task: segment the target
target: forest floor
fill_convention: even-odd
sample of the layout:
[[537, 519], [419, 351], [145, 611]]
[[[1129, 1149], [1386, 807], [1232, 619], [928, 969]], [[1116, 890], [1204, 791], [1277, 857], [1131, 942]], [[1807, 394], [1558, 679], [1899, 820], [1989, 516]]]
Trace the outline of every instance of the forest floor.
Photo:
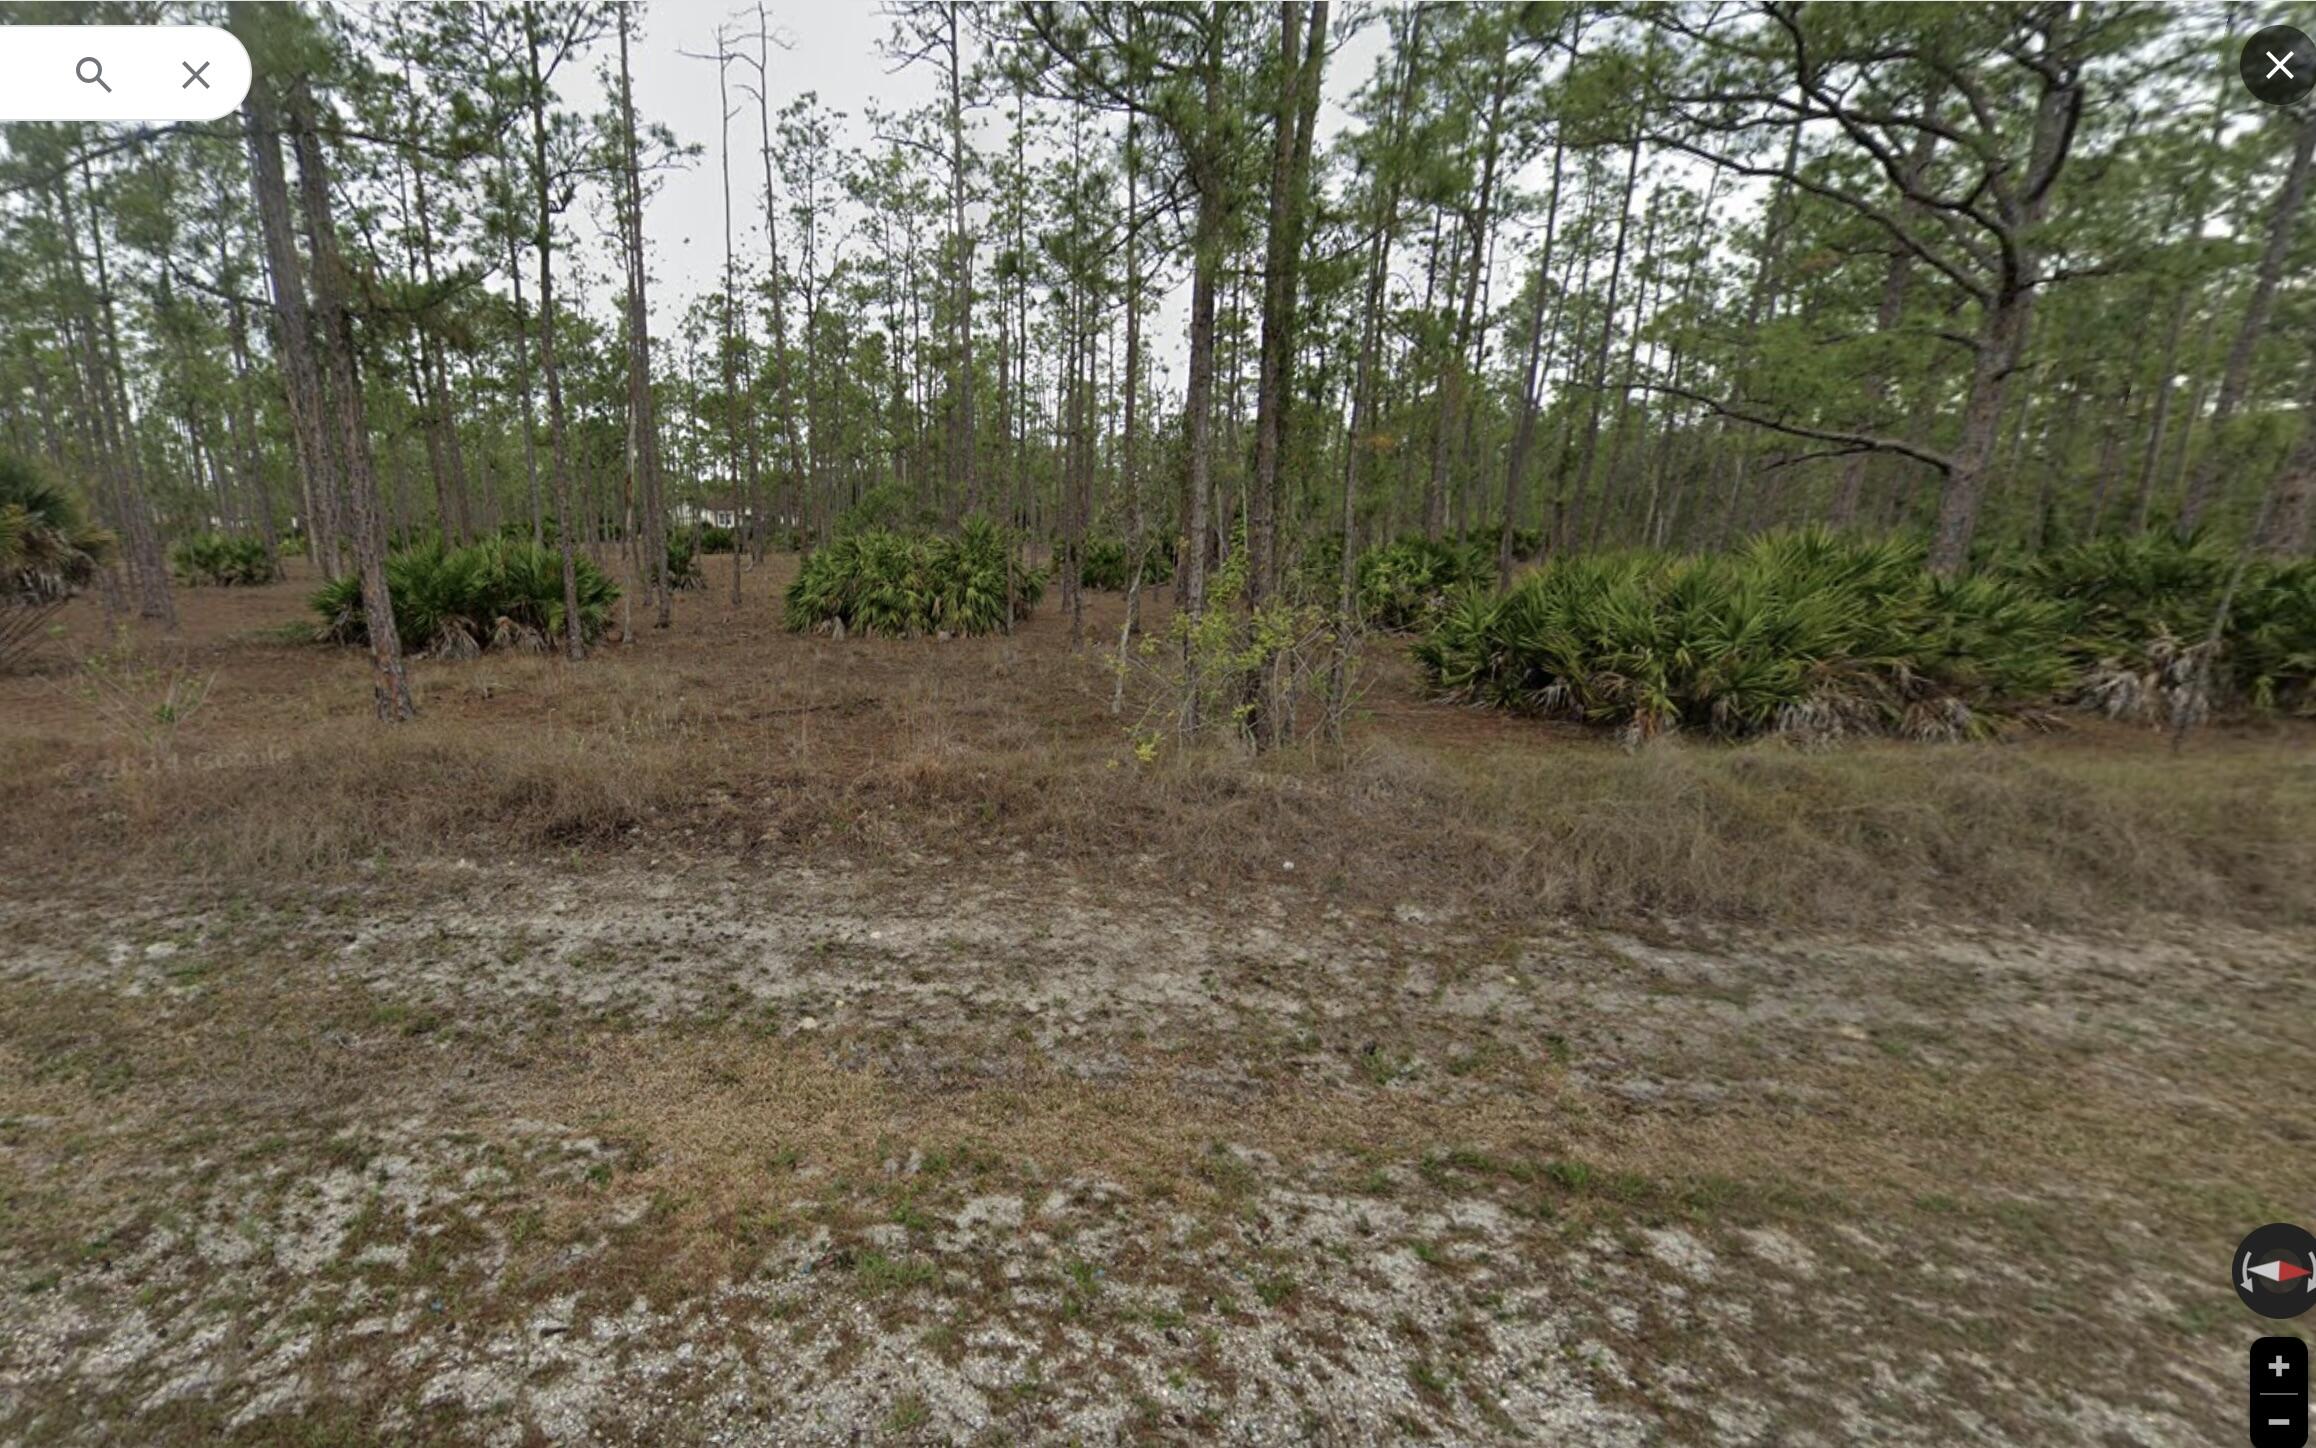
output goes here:
[[295, 641], [304, 587], [185, 592], [182, 638], [108, 641], [95, 606], [78, 604], [48, 672], [0, 681], [0, 767], [15, 811], [0, 839], [0, 1440], [490, 1441], [1973, 1442], [2207, 1443], [2239, 1433], [2241, 1352], [2259, 1325], [2229, 1299], [2228, 1250], [2254, 1224], [2305, 1217], [2316, 1133], [2283, 1103], [2316, 1066], [2316, 759], [2304, 726], [2211, 730], [2177, 756], [2141, 731], [2074, 724], [1982, 747], [1620, 748], [1563, 728], [1426, 704], [1386, 640], [1342, 755], [1135, 757], [1103, 667], [1049, 607], [1014, 639], [839, 643], [776, 630], [777, 558], [732, 612], [721, 559], [669, 631], [571, 667], [524, 658], [416, 665], [422, 719], [378, 729], [359, 657]]

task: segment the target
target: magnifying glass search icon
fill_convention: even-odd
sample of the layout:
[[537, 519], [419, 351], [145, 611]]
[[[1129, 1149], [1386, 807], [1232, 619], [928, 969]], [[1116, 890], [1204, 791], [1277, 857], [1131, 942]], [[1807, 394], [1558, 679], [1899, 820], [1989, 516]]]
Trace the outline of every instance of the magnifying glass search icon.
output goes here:
[[107, 94], [111, 94], [111, 87], [103, 79], [101, 59], [91, 56], [81, 58], [76, 65], [75, 72], [78, 79], [85, 84], [94, 84], [103, 89]]

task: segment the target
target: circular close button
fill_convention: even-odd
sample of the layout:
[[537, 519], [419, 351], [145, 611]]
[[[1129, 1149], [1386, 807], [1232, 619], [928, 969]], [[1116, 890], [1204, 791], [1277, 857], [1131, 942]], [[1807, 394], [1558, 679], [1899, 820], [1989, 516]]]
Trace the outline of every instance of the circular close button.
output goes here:
[[2260, 101], [2279, 106], [2298, 102], [2316, 88], [2316, 45], [2305, 32], [2288, 25], [2275, 25], [2261, 29], [2246, 42], [2239, 56], [2239, 72], [2247, 89]]
[[2281, 1320], [2296, 1317], [2316, 1303], [2316, 1236], [2292, 1223], [2273, 1223], [2256, 1228], [2241, 1241], [2231, 1261], [2231, 1280], [2243, 1304], [2264, 1317]]

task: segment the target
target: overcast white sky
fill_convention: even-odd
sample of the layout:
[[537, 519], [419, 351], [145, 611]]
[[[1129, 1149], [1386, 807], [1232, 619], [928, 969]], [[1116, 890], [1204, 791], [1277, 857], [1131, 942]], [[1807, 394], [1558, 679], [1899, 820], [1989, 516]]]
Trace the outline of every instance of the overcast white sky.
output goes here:
[[[646, 226], [656, 290], [653, 302], [655, 340], [669, 336], [691, 298], [720, 286], [723, 251], [722, 193], [717, 157], [719, 122], [715, 64], [683, 53], [711, 54], [720, 23], [753, 34], [756, 27], [753, 3], [743, 10], [712, 0], [652, 0], [644, 14], [644, 36], [631, 55], [639, 114], [671, 128], [679, 140], [705, 148], [687, 170], [663, 176], [659, 192], [647, 205]], [[774, 108], [808, 89], [849, 119], [846, 145], [868, 141], [860, 113], [870, 101], [886, 111], [906, 110], [937, 98], [940, 73], [930, 65], [900, 67], [884, 52], [894, 24], [880, 0], [767, 0], [770, 23], [790, 47], [773, 55]], [[760, 255], [760, 177], [753, 101], [735, 91], [733, 104], [749, 108], [733, 122], [734, 213], [742, 256]], [[1348, 118], [1342, 106], [1365, 80], [1384, 47], [1383, 26], [1375, 23], [1330, 57], [1320, 138], [1322, 145]], [[1187, 314], [1187, 287], [1178, 284], [1177, 294], [1160, 300], [1150, 334], [1160, 365], [1178, 373]], [[565, 92], [572, 104], [592, 110], [603, 104], [590, 67], [571, 76]], [[983, 144], [994, 147], [1002, 138], [995, 115], [984, 115]], [[596, 270], [614, 276], [607, 246]], [[753, 77], [752, 66], [734, 67], [733, 82]]]
[[[638, 114], [670, 128], [681, 142], [704, 148], [687, 170], [663, 175], [659, 192], [647, 206], [646, 231], [662, 296], [655, 303], [655, 331], [664, 332], [692, 296], [720, 286], [723, 257], [723, 204], [717, 149], [721, 123], [715, 62], [695, 57], [713, 52], [719, 25], [753, 34], [757, 27], [752, 5], [744, 12], [713, 0], [656, 0], [645, 8], [643, 40], [631, 53]], [[896, 70], [880, 49], [893, 24], [876, 0], [771, 0], [765, 7], [775, 34], [790, 46], [772, 53], [774, 109], [807, 90], [855, 122], [870, 100], [887, 109], [905, 109], [933, 99], [936, 75], [928, 66]], [[735, 91], [731, 101], [748, 112], [733, 119], [734, 214], [743, 254], [759, 250], [760, 164], [756, 152], [757, 124], [752, 101]], [[592, 108], [601, 103], [589, 69], [567, 91], [573, 103]], [[736, 65], [730, 80], [753, 79], [752, 67]]]

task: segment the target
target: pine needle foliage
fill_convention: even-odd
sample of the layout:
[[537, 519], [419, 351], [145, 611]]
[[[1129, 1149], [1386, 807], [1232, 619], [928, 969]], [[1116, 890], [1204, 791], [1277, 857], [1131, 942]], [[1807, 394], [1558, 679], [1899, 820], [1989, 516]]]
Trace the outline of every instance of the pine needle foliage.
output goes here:
[[[470, 657], [488, 646], [540, 651], [563, 634], [565, 618], [560, 551], [500, 536], [452, 550], [438, 541], [420, 543], [392, 554], [385, 565], [397, 630], [406, 649], [443, 657]], [[348, 575], [321, 587], [310, 603], [322, 620], [322, 637], [341, 644], [366, 639], [358, 578]], [[600, 635], [620, 590], [589, 558], [575, 559], [582, 635], [590, 640]]]
[[1901, 539], [1855, 539], [1815, 529], [1761, 536], [1736, 554], [1697, 558], [1639, 551], [1560, 558], [1529, 574], [1500, 596], [1468, 591], [1452, 597], [1415, 652], [1435, 692], [1446, 696], [1616, 727], [1635, 738], [1684, 729], [1733, 738], [1775, 733], [1819, 737], [1866, 733], [1942, 739], [1982, 736], [2055, 698], [2074, 676], [2064, 645], [2065, 610], [2020, 581], [1984, 574], [1944, 581], [1927, 571], [1920, 545]]
[[862, 633], [894, 638], [921, 635], [979, 635], [1004, 631], [1034, 608], [1044, 592], [1044, 574], [1019, 561], [1015, 539], [987, 519], [970, 519], [955, 537], [869, 528], [843, 534], [805, 558], [785, 597], [785, 624], [792, 632], [823, 630], [839, 635]]
[[929, 532], [940, 528], [942, 515], [897, 482], [886, 482], [869, 488], [834, 521], [833, 533], [840, 539], [857, 534], [877, 532], [902, 533]]

